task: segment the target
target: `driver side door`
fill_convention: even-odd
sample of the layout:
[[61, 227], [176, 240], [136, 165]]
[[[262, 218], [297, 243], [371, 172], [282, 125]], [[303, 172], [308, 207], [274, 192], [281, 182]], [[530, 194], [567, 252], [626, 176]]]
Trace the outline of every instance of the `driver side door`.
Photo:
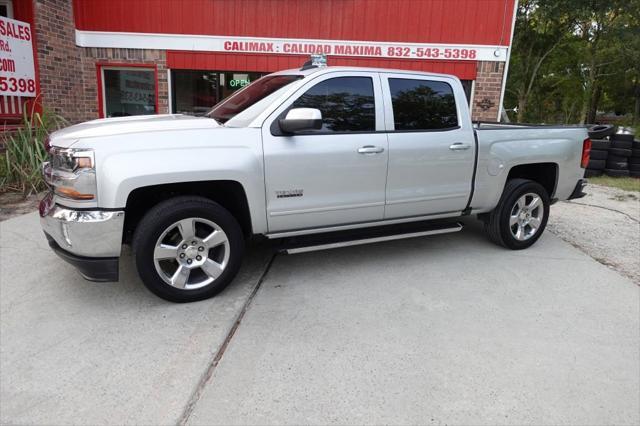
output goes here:
[[[323, 74], [309, 81], [266, 120], [262, 129], [266, 189], [267, 219], [270, 233], [382, 220], [384, 215], [385, 190], [388, 156], [387, 136], [384, 132], [384, 121], [380, 80], [377, 73], [360, 72], [352, 73], [333, 72]], [[322, 112], [322, 128], [294, 134], [284, 134], [279, 127], [278, 121], [292, 108], [315, 108]]]

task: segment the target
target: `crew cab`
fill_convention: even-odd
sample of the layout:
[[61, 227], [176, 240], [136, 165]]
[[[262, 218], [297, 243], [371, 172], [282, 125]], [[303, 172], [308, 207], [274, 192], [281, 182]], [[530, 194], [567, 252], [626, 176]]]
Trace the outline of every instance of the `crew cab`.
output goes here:
[[[454, 76], [402, 70], [307, 66], [266, 75], [214, 106], [207, 116], [160, 115], [99, 119], [65, 128], [50, 135], [50, 161], [42, 166], [51, 191], [40, 204], [41, 224], [52, 248], [91, 281], [116, 281], [122, 244], [131, 244], [138, 272], [145, 285], [158, 296], [177, 303], [213, 297], [232, 281], [240, 266], [248, 238], [257, 235], [294, 243], [296, 250], [456, 231], [461, 227], [456, 218], [477, 214], [492, 241], [509, 249], [529, 248], [543, 234], [552, 202], [583, 196], [584, 176], [591, 145], [585, 127], [511, 125], [472, 123], [467, 99], [460, 81]], [[311, 245], [304, 246], [304, 237], [313, 236]], [[334, 242], [322, 242], [322, 236], [337, 238]], [[417, 232], [406, 225], [421, 225]], [[404, 223], [401, 231], [393, 227]]]

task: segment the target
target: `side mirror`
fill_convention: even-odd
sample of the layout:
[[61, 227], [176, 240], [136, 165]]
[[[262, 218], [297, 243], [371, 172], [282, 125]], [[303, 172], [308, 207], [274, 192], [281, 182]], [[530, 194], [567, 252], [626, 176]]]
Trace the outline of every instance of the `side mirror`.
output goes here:
[[279, 120], [279, 126], [283, 133], [288, 134], [293, 134], [302, 131], [317, 130], [322, 128], [322, 114], [320, 110], [312, 108], [296, 108], [289, 110], [285, 118]]

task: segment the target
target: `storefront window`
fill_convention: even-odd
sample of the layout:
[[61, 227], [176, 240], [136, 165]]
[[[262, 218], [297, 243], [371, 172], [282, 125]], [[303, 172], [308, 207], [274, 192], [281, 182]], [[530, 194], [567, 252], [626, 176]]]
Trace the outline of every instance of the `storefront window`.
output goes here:
[[265, 73], [233, 72], [201, 71], [192, 70], [171, 70], [172, 112], [177, 113], [196, 115], [204, 115], [216, 104], [236, 91], [261, 77]]
[[14, 18], [13, 13], [13, 5], [11, 0], [0, 0], [0, 16], [8, 18]]
[[156, 114], [156, 93], [155, 70], [140, 68], [125, 69], [103, 68], [102, 70], [104, 102], [104, 111], [105, 117], [119, 117], [137, 115]]

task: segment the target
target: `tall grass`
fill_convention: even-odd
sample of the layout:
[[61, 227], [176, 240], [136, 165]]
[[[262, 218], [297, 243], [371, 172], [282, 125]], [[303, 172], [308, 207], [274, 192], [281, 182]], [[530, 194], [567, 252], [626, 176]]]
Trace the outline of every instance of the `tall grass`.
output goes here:
[[5, 192], [11, 191], [20, 192], [26, 197], [46, 188], [41, 172], [41, 165], [47, 158], [47, 153], [44, 146], [44, 141], [50, 133], [66, 124], [65, 119], [49, 111], [37, 112], [33, 110], [24, 112], [22, 123], [19, 129], [5, 137], [5, 151], [4, 158], [0, 157], [4, 164], [0, 168], [0, 191]]

